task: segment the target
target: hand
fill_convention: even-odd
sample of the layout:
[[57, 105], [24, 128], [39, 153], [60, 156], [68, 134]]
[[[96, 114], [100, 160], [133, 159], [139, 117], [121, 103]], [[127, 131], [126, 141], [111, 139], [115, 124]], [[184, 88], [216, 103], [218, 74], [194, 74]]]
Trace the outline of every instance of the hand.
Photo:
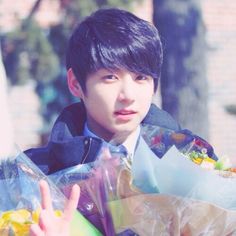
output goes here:
[[74, 212], [76, 209], [80, 194], [80, 189], [78, 185], [74, 185], [73, 187], [69, 198], [64, 209], [63, 215], [61, 217], [57, 217], [54, 212], [53, 208], [52, 203], [49, 187], [46, 181], [42, 180], [40, 182], [40, 189], [42, 200], [42, 210], [40, 214], [39, 223], [37, 224], [33, 224], [30, 228], [30, 236], [69, 236], [70, 234], [70, 225]]

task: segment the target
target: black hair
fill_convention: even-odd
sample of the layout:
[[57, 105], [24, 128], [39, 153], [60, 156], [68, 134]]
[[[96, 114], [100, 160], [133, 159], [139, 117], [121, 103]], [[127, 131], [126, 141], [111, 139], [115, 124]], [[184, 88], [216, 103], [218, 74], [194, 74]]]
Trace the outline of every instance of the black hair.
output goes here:
[[70, 39], [67, 51], [67, 69], [71, 68], [84, 91], [86, 91], [86, 79], [88, 75], [102, 68], [111, 69], [120, 69], [122, 68], [135, 73], [152, 76], [154, 80], [154, 89], [156, 91], [161, 71], [161, 66], [163, 57], [161, 41], [157, 29], [150, 23], [137, 17], [133, 14], [124, 10], [111, 8], [109, 9], [99, 9], [91, 15], [83, 20], [75, 29]]

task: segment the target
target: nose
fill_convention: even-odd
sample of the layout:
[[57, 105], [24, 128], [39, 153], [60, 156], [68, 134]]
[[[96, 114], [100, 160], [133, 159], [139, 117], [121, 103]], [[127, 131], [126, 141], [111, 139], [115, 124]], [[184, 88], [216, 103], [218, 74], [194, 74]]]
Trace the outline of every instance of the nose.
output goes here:
[[130, 77], [126, 77], [122, 82], [121, 87], [119, 94], [119, 101], [122, 102], [129, 103], [134, 101], [135, 97], [135, 89], [134, 82], [131, 76]]

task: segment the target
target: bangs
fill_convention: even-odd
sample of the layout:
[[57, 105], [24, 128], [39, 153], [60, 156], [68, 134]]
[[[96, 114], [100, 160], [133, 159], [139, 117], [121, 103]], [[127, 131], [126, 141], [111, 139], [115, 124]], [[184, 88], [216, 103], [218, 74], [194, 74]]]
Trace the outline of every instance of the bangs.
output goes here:
[[134, 41], [131, 43], [126, 42], [121, 45], [114, 45], [95, 42], [91, 48], [91, 57], [90, 61], [91, 69], [94, 72], [102, 68], [111, 69], [120, 69], [122, 68], [132, 72], [150, 76], [155, 79], [159, 78], [160, 68], [157, 68], [160, 63], [152, 59], [156, 57], [149, 54], [153, 54], [153, 50], [147, 50], [147, 45], [142, 45], [136, 42], [138, 41]]

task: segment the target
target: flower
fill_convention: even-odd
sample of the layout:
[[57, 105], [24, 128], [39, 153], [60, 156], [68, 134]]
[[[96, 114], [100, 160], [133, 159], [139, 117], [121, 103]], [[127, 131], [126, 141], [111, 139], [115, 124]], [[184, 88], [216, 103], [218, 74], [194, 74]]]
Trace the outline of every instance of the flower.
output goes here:
[[[20, 209], [18, 210], [12, 210], [3, 212], [0, 216], [0, 235], [2, 236], [17, 235], [25, 236], [29, 235], [29, 231], [31, 224], [33, 224], [38, 223], [39, 219], [40, 212], [40, 208], [32, 212], [26, 209]], [[61, 217], [62, 213], [59, 209], [55, 211], [56, 216]]]

